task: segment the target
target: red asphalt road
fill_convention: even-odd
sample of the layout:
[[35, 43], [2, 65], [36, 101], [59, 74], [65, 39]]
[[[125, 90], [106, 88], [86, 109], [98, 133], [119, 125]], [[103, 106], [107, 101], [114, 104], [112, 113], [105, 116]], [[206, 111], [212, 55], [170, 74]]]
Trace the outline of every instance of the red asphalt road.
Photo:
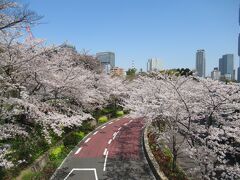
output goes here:
[[122, 118], [118, 120], [110, 122], [98, 129], [91, 135], [85, 139], [85, 142], [81, 143], [79, 149], [75, 152], [74, 156], [81, 158], [93, 158], [104, 157], [105, 148], [107, 149], [109, 158], [113, 158], [118, 157], [129, 159], [140, 159], [139, 154], [141, 149], [140, 140], [142, 128], [144, 124], [142, 120], [138, 119]]

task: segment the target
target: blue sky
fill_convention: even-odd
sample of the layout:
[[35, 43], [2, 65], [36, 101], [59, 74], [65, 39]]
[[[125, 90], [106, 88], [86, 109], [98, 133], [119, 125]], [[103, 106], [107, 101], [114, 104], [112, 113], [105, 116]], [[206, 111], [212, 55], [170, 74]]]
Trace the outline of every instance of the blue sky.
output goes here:
[[20, 2], [29, 3], [29, 7], [44, 17], [41, 21], [43, 24], [33, 28], [32, 31], [35, 37], [46, 39], [49, 44], [59, 44], [66, 41], [76, 46], [79, 51], [83, 49], [89, 50], [90, 55], [103, 51], [111, 51], [115, 52], [116, 58], [116, 65], [125, 68], [131, 67], [133, 59], [136, 67], [146, 69], [146, 63], [148, 58], [155, 57], [163, 61], [163, 68], [180, 68], [182, 67], [195, 68], [195, 54], [197, 49], [205, 49], [206, 53], [207, 73], [209, 74], [213, 67], [218, 66], [218, 60], [223, 54], [230, 53], [234, 53], [235, 66], [238, 67], [237, 46], [237, 38], [240, 31], [238, 24], [238, 14], [239, 0], [67, 0], [19, 0]]

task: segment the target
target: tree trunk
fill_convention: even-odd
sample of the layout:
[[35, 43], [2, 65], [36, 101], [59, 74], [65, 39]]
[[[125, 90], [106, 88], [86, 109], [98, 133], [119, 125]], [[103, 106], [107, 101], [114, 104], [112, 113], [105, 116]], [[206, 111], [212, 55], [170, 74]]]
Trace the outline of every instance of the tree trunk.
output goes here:
[[173, 135], [173, 140], [172, 147], [173, 153], [172, 151], [173, 155], [172, 170], [175, 171], [176, 169], [177, 154], [176, 145], [176, 137], [177, 136]]

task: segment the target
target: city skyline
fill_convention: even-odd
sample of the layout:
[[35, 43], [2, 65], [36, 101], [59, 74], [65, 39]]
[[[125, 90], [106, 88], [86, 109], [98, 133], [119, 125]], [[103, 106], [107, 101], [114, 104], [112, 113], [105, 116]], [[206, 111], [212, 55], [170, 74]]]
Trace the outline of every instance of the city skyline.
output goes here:
[[149, 58], [147, 62], [147, 72], [150, 72], [155, 71], [156, 72], [161, 70], [162, 68], [162, 63], [159, 59], [155, 58]]
[[[239, 32], [238, 21], [238, 13], [239, 1], [233, 1], [217, 0], [209, 1], [205, 0], [199, 1], [184, 0], [180, 2], [176, 0], [170, 1], [158, 1], [154, 0], [150, 2], [133, 0], [131, 2], [124, 0], [120, 2], [113, 2], [106, 0], [100, 2], [92, 0], [90, 1], [73, 1], [67, 5], [63, 2], [49, 1], [38, 1], [22, 0], [19, 2], [30, 3], [29, 7], [41, 15], [45, 16], [42, 20], [43, 24], [32, 28], [33, 33], [36, 37], [46, 39], [49, 44], [53, 43], [58, 44], [67, 41], [75, 46], [79, 52], [83, 49], [89, 50], [90, 54], [96, 54], [97, 52], [108, 51], [116, 52], [116, 66], [122, 67], [127, 70], [131, 65], [133, 59], [137, 69], [146, 68], [146, 60], [153, 56], [163, 60], [165, 69], [178, 68], [184, 67], [194, 69], [195, 65], [195, 51], [198, 49], [205, 49], [206, 53], [207, 64], [206, 75], [210, 75], [210, 71], [217, 65], [219, 57], [223, 54], [230, 53], [237, 57], [237, 36]], [[58, 10], [53, 12], [53, 8]]]

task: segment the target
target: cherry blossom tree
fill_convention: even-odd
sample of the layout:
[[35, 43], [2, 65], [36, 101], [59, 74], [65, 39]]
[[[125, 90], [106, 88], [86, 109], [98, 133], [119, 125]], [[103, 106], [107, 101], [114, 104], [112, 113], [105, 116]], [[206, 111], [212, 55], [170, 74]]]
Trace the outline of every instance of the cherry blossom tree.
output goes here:
[[[176, 166], [176, 162], [179, 151], [183, 151], [195, 159], [198, 165], [198, 171], [202, 173], [202, 178], [209, 179], [217, 178], [221, 177], [227, 179], [237, 179], [239, 172], [238, 162], [239, 152], [239, 136], [238, 131], [240, 126], [239, 117], [239, 85], [235, 84], [224, 84], [220, 82], [209, 80], [199, 79], [192, 77], [182, 77], [157, 74], [140, 77], [127, 85], [129, 96], [123, 100], [126, 108], [131, 109], [133, 113], [138, 116], [143, 116], [158, 125], [157, 133], [159, 134], [159, 139], [165, 140], [172, 150], [173, 156], [173, 170]], [[180, 143], [176, 139], [181, 139]]]

